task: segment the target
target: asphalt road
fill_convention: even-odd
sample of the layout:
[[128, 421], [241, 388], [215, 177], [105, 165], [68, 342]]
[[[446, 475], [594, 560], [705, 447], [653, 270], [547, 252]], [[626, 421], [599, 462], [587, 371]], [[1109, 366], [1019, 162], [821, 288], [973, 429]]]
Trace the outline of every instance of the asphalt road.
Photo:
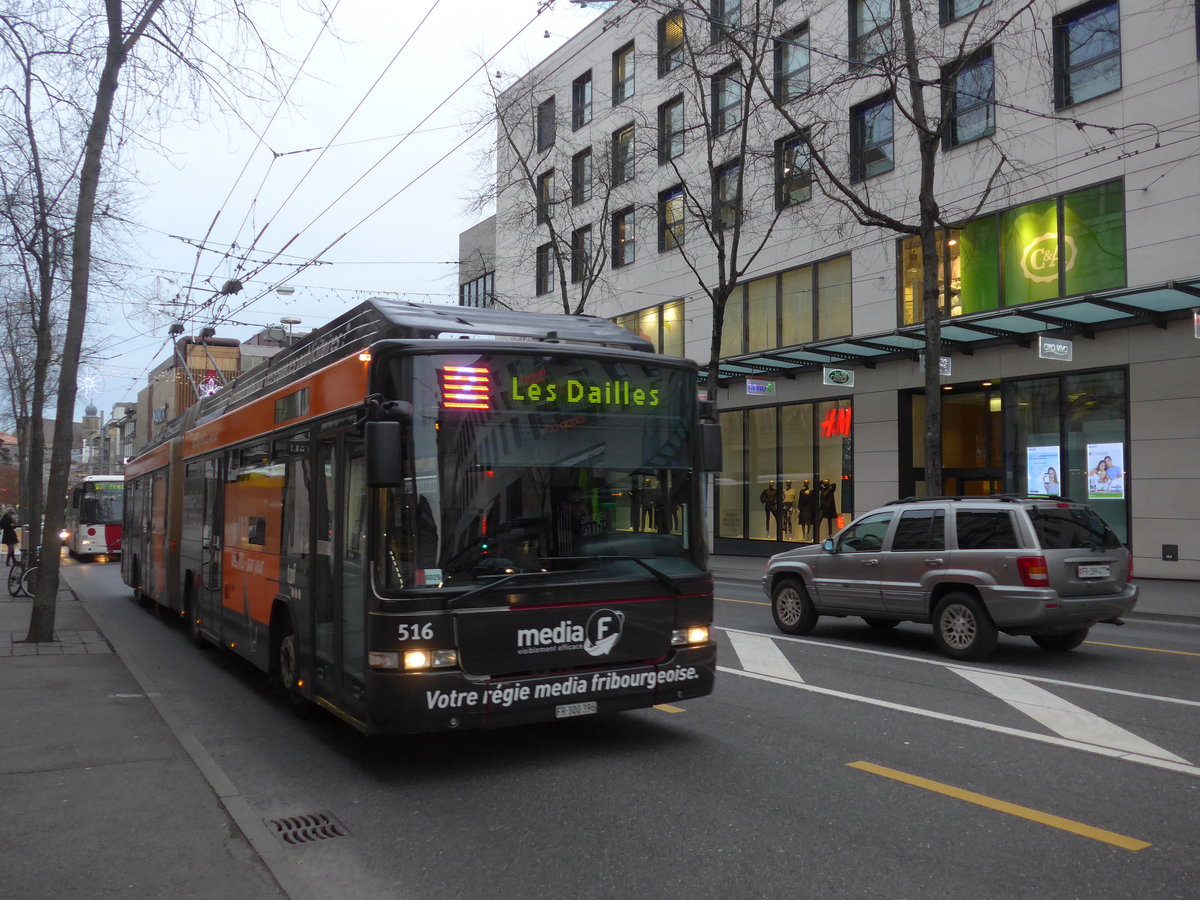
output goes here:
[[369, 741], [331, 717], [298, 721], [257, 671], [227, 653], [195, 650], [180, 627], [136, 606], [113, 564], [67, 564], [66, 578], [170, 705], [183, 729], [196, 739], [263, 820], [327, 811], [347, 827], [348, 836], [285, 850], [284, 860], [318, 897], [513, 898], [973, 897], [1195, 897], [1200, 843], [1200, 623], [1138, 622], [1094, 629], [1089, 642], [1069, 654], [1042, 651], [1026, 638], [1006, 638], [984, 664], [950, 664], [935, 652], [928, 627], [906, 624], [882, 633], [854, 619], [823, 620], [811, 636], [797, 640], [775, 631], [765, 597], [749, 584], [718, 583], [717, 633], [721, 667], [716, 692], [673, 711], [659, 709], [494, 732]]

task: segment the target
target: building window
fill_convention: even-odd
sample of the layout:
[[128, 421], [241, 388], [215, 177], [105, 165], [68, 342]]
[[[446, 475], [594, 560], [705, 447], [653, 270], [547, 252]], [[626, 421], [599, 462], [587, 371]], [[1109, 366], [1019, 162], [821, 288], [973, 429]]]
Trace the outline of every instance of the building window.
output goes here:
[[537, 108], [536, 125], [536, 140], [538, 153], [551, 148], [555, 141], [555, 97], [551, 97], [539, 104]]
[[673, 356], [683, 356], [684, 348], [684, 301], [680, 299], [618, 316], [614, 320], [616, 324], [647, 339], [654, 345], [657, 352]]
[[806, 93], [809, 85], [809, 73], [810, 53], [808, 28], [805, 26], [788, 32], [775, 41], [774, 56], [774, 78], [775, 92], [779, 103], [787, 103]]
[[850, 25], [851, 29], [850, 54], [852, 67], [869, 64], [889, 54], [892, 44], [892, 0], [851, 0]]
[[631, 180], [635, 174], [634, 145], [634, 125], [630, 124], [612, 134], [612, 184], [615, 186]]
[[852, 296], [851, 257], [847, 254], [815, 264], [791, 269], [744, 284], [730, 296], [726, 305], [721, 357], [727, 357], [797, 346], [814, 341], [846, 336], [852, 333]]
[[[1123, 182], [1116, 180], [976, 219], [951, 232], [939, 232], [939, 304], [947, 316], [967, 315], [1012, 306], [1122, 287], [1126, 281]], [[922, 264], [919, 239], [914, 236], [901, 239], [899, 252], [900, 322], [905, 325], [923, 321]]]
[[991, 47], [947, 67], [942, 72], [943, 107], [944, 111], [943, 147], [958, 146], [995, 133], [994, 71]]
[[660, 78], [679, 67], [682, 63], [685, 33], [684, 14], [682, 10], [673, 10], [658, 21], [658, 68]]
[[714, 43], [723, 39], [741, 24], [741, 0], [711, 0], [711, 39]]
[[991, 0], [941, 0], [940, 7], [940, 20], [943, 25], [968, 15], [985, 6], [990, 4]]
[[851, 180], [858, 181], [890, 171], [894, 168], [893, 147], [893, 106], [890, 96], [884, 96], [851, 109]]
[[634, 263], [635, 257], [634, 207], [628, 207], [613, 214], [612, 225], [612, 268], [618, 268]]
[[1088, 4], [1054, 18], [1056, 97], [1059, 108], [1070, 106], [1119, 89], [1121, 85], [1120, 35], [1119, 10], [1117, 1]]
[[734, 160], [714, 170], [713, 181], [713, 218], [715, 227], [720, 230], [736, 226], [740, 218], [740, 187], [741, 164], [740, 160]]
[[553, 275], [552, 270], [554, 259], [554, 248], [552, 242], [539, 246], [536, 251], [535, 270], [535, 294], [540, 295], [550, 293]]
[[492, 306], [494, 298], [494, 271], [487, 272], [472, 280], [459, 286], [459, 306], [485, 308]]
[[735, 127], [741, 120], [742, 90], [741, 76], [738, 67], [734, 65], [725, 69], [713, 76], [712, 85], [712, 116], [714, 133], [720, 134]]
[[590, 147], [574, 155], [572, 159], [572, 203], [577, 206], [591, 199], [592, 193], [592, 151]]
[[592, 118], [592, 110], [593, 88], [592, 73], [590, 69], [572, 83], [572, 125], [573, 131], [589, 123]]
[[634, 44], [630, 43], [615, 52], [612, 57], [612, 105], [618, 105], [633, 96], [635, 91], [635, 67]]
[[659, 236], [658, 245], [661, 252], [682, 246], [684, 241], [684, 195], [682, 184], [659, 193], [658, 212]]
[[549, 223], [554, 199], [554, 170], [552, 169], [536, 177], [536, 221], [540, 224]]
[[592, 226], [585, 226], [572, 232], [571, 249], [571, 279], [573, 283], [579, 283], [587, 280], [592, 269]]
[[776, 169], [776, 200], [777, 208], [781, 209], [801, 203], [811, 198], [812, 169], [810, 156], [804, 141], [799, 134], [776, 141], [775, 161]]
[[685, 134], [684, 111], [684, 101], [682, 95], [660, 106], [658, 113], [659, 143], [658, 149], [659, 163], [663, 164], [682, 155], [684, 148]]

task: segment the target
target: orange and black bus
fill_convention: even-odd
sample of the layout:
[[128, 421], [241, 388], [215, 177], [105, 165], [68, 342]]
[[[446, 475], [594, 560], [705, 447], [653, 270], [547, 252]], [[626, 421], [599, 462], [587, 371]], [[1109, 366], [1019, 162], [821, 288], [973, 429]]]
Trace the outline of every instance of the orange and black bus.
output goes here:
[[126, 527], [122, 573], [138, 599], [164, 606], [186, 620], [194, 639], [228, 648], [274, 676], [298, 711], [318, 704], [366, 733], [402, 733], [499, 726], [644, 707], [711, 693], [715, 669], [712, 591], [704, 534], [701, 473], [718, 465], [719, 438], [698, 396], [695, 364], [654, 354], [649, 342], [601, 319], [423, 305], [375, 299], [356, 307], [188, 410], [157, 443], [126, 467]]

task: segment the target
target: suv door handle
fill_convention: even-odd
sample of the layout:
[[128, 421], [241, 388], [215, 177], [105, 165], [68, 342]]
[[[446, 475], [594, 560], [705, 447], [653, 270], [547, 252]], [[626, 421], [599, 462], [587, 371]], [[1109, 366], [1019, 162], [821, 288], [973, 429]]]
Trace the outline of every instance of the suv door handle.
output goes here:
[[878, 559], [869, 559], [861, 561], [862, 566], [876, 566], [880, 563]]
[[944, 564], [944, 559], [940, 558], [927, 558], [925, 561], [926, 564], [932, 566], [939, 566]]

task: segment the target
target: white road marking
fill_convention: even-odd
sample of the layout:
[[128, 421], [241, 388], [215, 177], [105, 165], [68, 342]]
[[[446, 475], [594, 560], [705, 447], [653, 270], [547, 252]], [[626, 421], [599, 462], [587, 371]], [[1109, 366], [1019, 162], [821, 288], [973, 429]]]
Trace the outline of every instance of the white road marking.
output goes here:
[[774, 641], [768, 636], [736, 632], [727, 632], [728, 636], [744, 670], [803, 683], [803, 679], [797, 672]]
[[1036, 733], [924, 709], [815, 686], [773, 676], [760, 674], [722, 666], [717, 666], [719, 672], [768, 682], [839, 699], [852, 701], [988, 731], [1060, 747], [1078, 750], [1107, 758], [1119, 759], [1196, 777], [1200, 777], [1200, 766], [1175, 763], [1169, 760], [1110, 748], [1056, 736]]
[[[968, 671], [988, 672], [998, 675], [1008, 674], [997, 671], [963, 666], [961, 662], [933, 659], [836, 643], [779, 634], [769, 636], [771, 640], [798, 643], [843, 651], [884, 657], [922, 664]], [[1129, 697], [1190, 706], [1200, 708], [1200, 701], [1196, 700], [1142, 693], [1120, 689], [1068, 681], [1046, 677], [1026, 675], [1025, 680]], [[729, 635], [744, 634], [767, 636], [760, 633], [722, 627], [718, 629]]]
[[1137, 736], [1128, 731], [1021, 678], [959, 668], [950, 668], [957, 674], [1039, 722], [1063, 737], [1101, 746], [1189, 765], [1188, 761]]

